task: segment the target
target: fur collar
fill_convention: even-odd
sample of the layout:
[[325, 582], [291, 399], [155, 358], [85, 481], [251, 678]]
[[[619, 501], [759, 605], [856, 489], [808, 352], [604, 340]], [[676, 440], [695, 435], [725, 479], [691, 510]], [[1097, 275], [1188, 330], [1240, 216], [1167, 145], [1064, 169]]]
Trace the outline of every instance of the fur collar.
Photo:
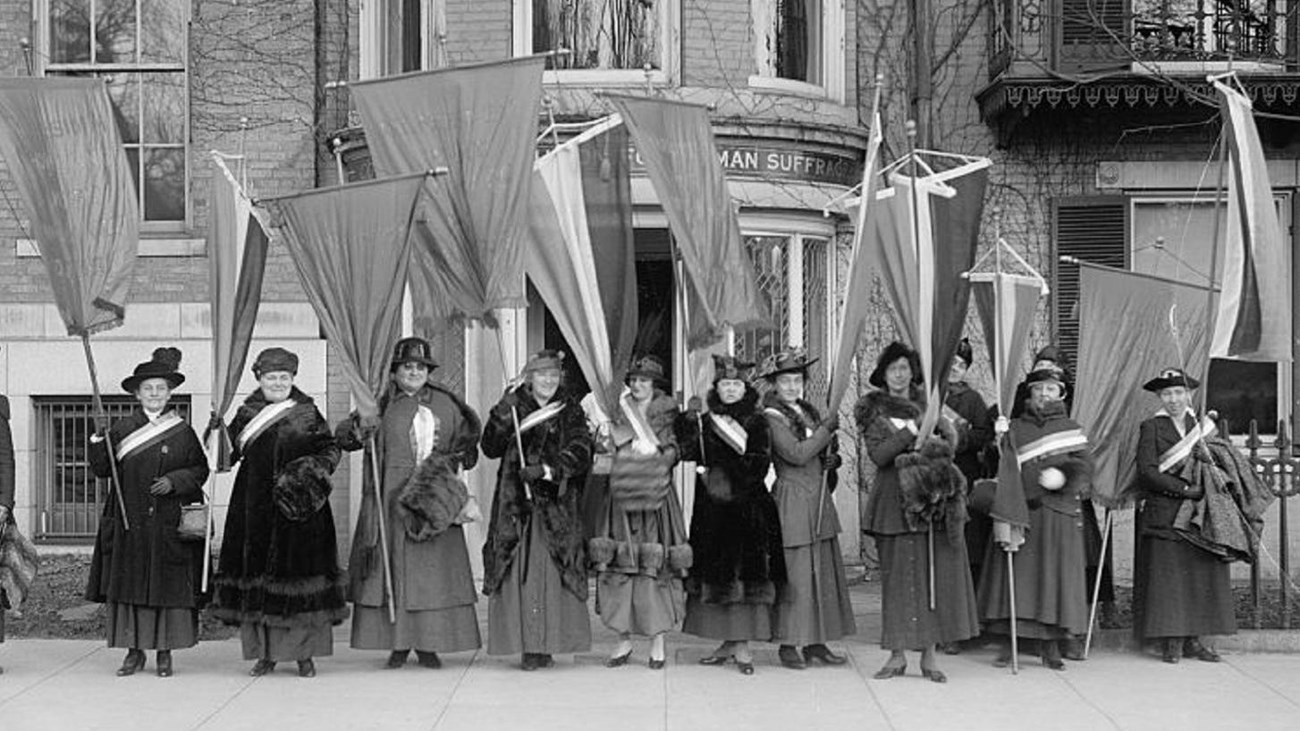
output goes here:
[[796, 435], [800, 440], [804, 439], [807, 432], [816, 428], [820, 422], [821, 418], [820, 412], [810, 403], [803, 399], [797, 400], [798, 410], [786, 402], [780, 399], [774, 389], [768, 391], [763, 398], [763, 405], [765, 409], [771, 409], [779, 413], [788, 421]]
[[855, 419], [861, 432], [865, 433], [868, 427], [879, 417], [888, 418], [915, 419], [923, 415], [924, 403], [919, 394], [918, 389], [913, 388], [913, 399], [904, 399], [890, 394], [885, 390], [871, 391], [859, 401], [855, 408]]
[[720, 416], [729, 416], [742, 424], [753, 415], [757, 408], [758, 402], [758, 393], [751, 387], [747, 385], [745, 392], [740, 400], [732, 404], [722, 404], [715, 389], [711, 388], [708, 392], [706, 398], [709, 411]]
[[[240, 433], [248, 423], [263, 409], [270, 405], [259, 387], [253, 391], [240, 406], [231, 422], [229, 430], [232, 437]], [[287, 400], [294, 401], [298, 405], [314, 405], [314, 400], [301, 391], [294, 385]]]

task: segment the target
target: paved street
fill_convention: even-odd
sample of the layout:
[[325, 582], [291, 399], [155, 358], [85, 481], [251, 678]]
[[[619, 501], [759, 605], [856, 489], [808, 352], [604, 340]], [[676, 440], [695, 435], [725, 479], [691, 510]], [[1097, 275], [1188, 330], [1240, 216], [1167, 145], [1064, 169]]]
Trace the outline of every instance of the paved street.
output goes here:
[[129, 679], [113, 676], [123, 653], [98, 641], [12, 640], [0, 647], [0, 727], [6, 731], [130, 728], [134, 731], [198, 729], [507, 729], [776, 729], [1293, 729], [1300, 726], [1300, 654], [1244, 651], [1252, 647], [1289, 647], [1290, 635], [1243, 635], [1219, 642], [1225, 661], [1217, 666], [1188, 660], [1174, 667], [1118, 648], [1123, 634], [1108, 633], [1090, 659], [1054, 673], [1027, 656], [1018, 677], [991, 667], [992, 649], [942, 659], [951, 682], [941, 687], [920, 678], [913, 655], [907, 677], [884, 682], [869, 679], [886, 657], [874, 640], [878, 633], [878, 584], [855, 584], [853, 594], [861, 632], [838, 646], [848, 650], [852, 662], [844, 668], [814, 667], [798, 673], [777, 666], [774, 647], [757, 651], [757, 674], [744, 678], [731, 666], [716, 668], [696, 665], [712, 645], [680, 634], [672, 637], [670, 665], [659, 673], [645, 668], [646, 645], [638, 645], [633, 663], [614, 671], [601, 664], [614, 639], [593, 617], [597, 647], [583, 656], [559, 658], [555, 669], [526, 674], [517, 669], [518, 659], [466, 653], [444, 656], [445, 668], [431, 672], [412, 663], [400, 671], [380, 670], [383, 654], [348, 650], [345, 627], [336, 635], [336, 655], [319, 661], [317, 679], [298, 679], [292, 662], [263, 679], [248, 678], [237, 640], [209, 642], [176, 655], [176, 675], [168, 680], [154, 677], [152, 652], [145, 672]]

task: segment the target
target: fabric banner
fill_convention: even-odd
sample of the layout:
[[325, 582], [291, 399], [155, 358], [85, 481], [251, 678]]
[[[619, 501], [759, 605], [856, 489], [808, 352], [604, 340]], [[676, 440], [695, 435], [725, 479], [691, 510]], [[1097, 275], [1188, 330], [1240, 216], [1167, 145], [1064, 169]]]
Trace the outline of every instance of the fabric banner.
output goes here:
[[615, 413], [616, 401], [622, 387], [621, 377], [629, 363], [637, 325], [637, 302], [627, 132], [616, 117], [553, 149], [536, 162], [530, 214], [532, 236], [525, 250], [525, 271], [568, 342], [600, 407], [608, 414]]
[[1228, 145], [1227, 227], [1221, 257], [1221, 293], [1215, 318], [1210, 356], [1255, 361], [1288, 362], [1292, 361], [1289, 272], [1283, 236], [1264, 157], [1249, 98], [1233, 88], [1215, 79], [1224, 126], [1224, 144]]
[[743, 243], [735, 209], [719, 159], [705, 107], [661, 99], [605, 95], [626, 123], [662, 206], [686, 271], [690, 312], [689, 345], [693, 349], [721, 339], [728, 325], [737, 331], [770, 325], [769, 307]]
[[230, 470], [230, 437], [222, 418], [234, 400], [246, 361], [259, 308], [269, 240], [261, 224], [253, 214], [252, 203], [220, 156], [213, 153], [215, 171], [210, 180], [207, 244], [212, 341], [212, 418], [207, 432], [215, 430], [218, 436], [216, 468], [219, 473]]
[[876, 113], [873, 118], [865, 159], [854, 231], [845, 297], [828, 372], [828, 413], [835, 413], [839, 408], [847, 390], [852, 361], [857, 350], [870, 305], [870, 293], [873, 286], [872, 258], [864, 253], [864, 238], [872, 225], [870, 213], [875, 205], [879, 160], [879, 149], [883, 139], [880, 115]]
[[135, 184], [103, 80], [94, 78], [4, 78], [0, 80], [0, 148], [30, 221], [31, 232], [47, 270], [56, 303], [69, 334], [78, 336], [119, 326], [123, 321], [138, 244], [139, 207]]
[[1190, 373], [1203, 372], [1206, 362], [1206, 289], [1154, 276], [1080, 263], [1080, 294], [1079, 303], [1080, 345], [1073, 418], [1086, 429], [1096, 466], [1093, 484], [1093, 500], [1109, 508], [1121, 507], [1133, 499], [1127, 492], [1135, 477], [1138, 428], [1140, 423], [1154, 414], [1160, 404], [1141, 389], [1142, 384], [1163, 369], [1174, 365]]
[[391, 348], [400, 336], [403, 289], [399, 283], [406, 281], [411, 255], [410, 229], [426, 174], [418, 174], [319, 189], [289, 196], [258, 201], [270, 211], [269, 224], [279, 231], [288, 247], [306, 293], [328, 342], [339, 352], [345, 377], [362, 417], [378, 414], [377, 396], [387, 377]]
[[1042, 282], [1037, 278], [1000, 272], [986, 275], [971, 275], [970, 281], [977, 310], [980, 316], [993, 370], [999, 409], [1001, 414], [1010, 414], [1018, 381], [1013, 374], [1022, 353], [1026, 352], [1030, 332], [1034, 323], [1038, 302], [1042, 294]]
[[440, 330], [448, 321], [461, 318], [492, 320], [491, 309], [524, 307], [523, 250], [529, 237], [528, 212], [544, 57], [536, 56], [494, 63], [420, 72], [351, 83], [377, 174], [385, 177], [446, 167], [451, 175], [428, 178], [418, 218], [411, 305], [417, 330]]

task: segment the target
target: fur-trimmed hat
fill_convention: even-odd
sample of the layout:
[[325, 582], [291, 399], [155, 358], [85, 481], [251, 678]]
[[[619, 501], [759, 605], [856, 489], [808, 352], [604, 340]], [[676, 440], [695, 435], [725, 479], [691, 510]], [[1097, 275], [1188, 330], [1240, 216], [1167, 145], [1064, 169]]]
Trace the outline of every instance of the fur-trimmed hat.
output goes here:
[[278, 347], [271, 347], [260, 352], [252, 365], [252, 371], [256, 377], [260, 378], [264, 374], [274, 372], [287, 372], [293, 375], [297, 375], [299, 363], [299, 359], [296, 354], [284, 348]]
[[748, 374], [756, 364], [743, 361], [734, 356], [713, 354], [712, 358], [714, 366], [713, 382], [716, 383], [721, 380], [726, 379], [748, 381]]
[[1194, 390], [1200, 386], [1200, 382], [1196, 379], [1187, 375], [1182, 369], [1172, 367], [1162, 370], [1159, 376], [1146, 382], [1143, 386], [1144, 390], [1158, 394], [1163, 389], [1175, 386], [1182, 386], [1190, 390]]
[[814, 358], [808, 360], [806, 351], [801, 348], [788, 348], [770, 356], [764, 361], [762, 378], [772, 381], [779, 375], [786, 373], [801, 373], [806, 376], [808, 369], [820, 359]]
[[174, 389], [185, 381], [185, 376], [178, 371], [182, 356], [181, 350], [173, 347], [161, 347], [154, 350], [151, 360], [137, 365], [132, 374], [121, 382], [122, 388], [129, 393], [135, 393], [144, 381], [155, 378], [161, 378], [167, 381], [170, 388]]
[[549, 369], [562, 369], [566, 355], [564, 351], [555, 349], [544, 349], [534, 353], [530, 356], [523, 369], [524, 373], [535, 371]]
[[882, 389], [886, 388], [885, 373], [890, 365], [900, 359], [906, 358], [911, 369], [911, 377], [912, 383], [921, 383], [923, 376], [921, 370], [919, 354], [909, 346], [899, 341], [894, 341], [889, 344], [879, 356], [875, 367], [868, 379], [868, 384]]
[[657, 383], [663, 383], [667, 381], [665, 367], [663, 361], [655, 355], [647, 354], [633, 360], [625, 378], [626, 383], [637, 377], [649, 379]]
[[426, 340], [416, 337], [410, 337], [399, 340], [395, 345], [389, 371], [396, 371], [402, 364], [412, 362], [422, 364], [432, 371], [439, 365], [432, 355], [432, 346]]

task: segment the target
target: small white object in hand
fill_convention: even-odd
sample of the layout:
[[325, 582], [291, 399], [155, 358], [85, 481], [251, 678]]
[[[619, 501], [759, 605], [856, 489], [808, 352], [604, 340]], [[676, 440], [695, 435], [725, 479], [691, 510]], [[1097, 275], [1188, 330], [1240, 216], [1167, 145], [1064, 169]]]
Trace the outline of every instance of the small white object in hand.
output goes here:
[[1056, 491], [1060, 489], [1065, 485], [1066, 479], [1064, 474], [1060, 469], [1053, 467], [1048, 467], [1040, 472], [1038, 482], [1044, 489]]

